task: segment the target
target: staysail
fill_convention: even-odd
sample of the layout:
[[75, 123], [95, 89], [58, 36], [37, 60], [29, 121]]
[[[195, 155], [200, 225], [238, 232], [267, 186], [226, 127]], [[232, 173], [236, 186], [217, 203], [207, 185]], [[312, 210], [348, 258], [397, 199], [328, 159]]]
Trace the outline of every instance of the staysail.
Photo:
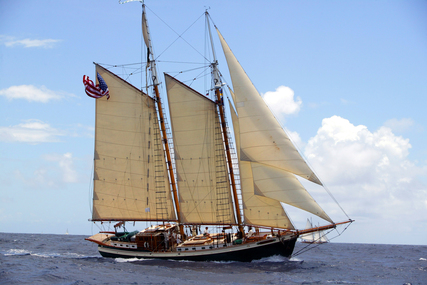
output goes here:
[[141, 91], [102, 67], [96, 64], [96, 70], [104, 79], [110, 90], [110, 99], [102, 98], [96, 100], [95, 158], [94, 165], [93, 221], [113, 220], [126, 221], [176, 221], [171, 195], [157, 117], [154, 100]]
[[241, 150], [241, 160], [261, 163], [282, 169], [300, 176], [313, 182], [321, 185], [320, 181], [301, 156], [284, 131], [242, 68], [218, 30], [217, 30], [226, 57], [232, 80], [235, 97], [235, 103], [240, 122]]
[[[295, 176], [297, 175], [322, 186], [320, 181], [301, 156], [260, 95], [233, 54], [219, 31], [217, 30], [226, 58], [233, 84], [234, 91], [232, 95], [237, 111], [237, 115], [233, 120], [233, 124], [236, 138], [242, 187], [242, 194], [245, 210], [244, 214], [246, 223], [273, 226], [262, 223], [255, 223], [254, 212], [260, 216], [270, 215], [271, 204], [265, 202], [267, 198], [274, 200], [278, 205], [282, 202], [312, 213], [332, 223], [333, 222], [301, 184]], [[282, 215], [281, 227], [292, 228], [284, 210], [282, 208]], [[276, 213], [277, 220], [280, 215]], [[253, 207], [248, 209], [249, 205]]]
[[169, 75], [165, 74], [168, 99], [174, 144], [175, 160], [179, 193], [180, 215], [181, 223], [212, 224], [236, 224], [234, 214], [227, 169], [222, 134], [215, 102], [195, 91]]
[[[270, 227], [277, 227], [281, 228], [294, 229], [292, 224], [279, 201], [265, 196], [266, 195], [257, 195], [256, 192], [251, 162], [241, 161], [239, 156], [239, 152], [237, 152], [238, 156], [241, 188], [243, 203], [245, 224], [260, 225]], [[230, 111], [234, 129], [236, 148], [238, 151], [240, 148], [240, 136], [239, 121], [233, 107], [229, 101]], [[234, 97], [234, 92], [230, 89], [232, 97]]]

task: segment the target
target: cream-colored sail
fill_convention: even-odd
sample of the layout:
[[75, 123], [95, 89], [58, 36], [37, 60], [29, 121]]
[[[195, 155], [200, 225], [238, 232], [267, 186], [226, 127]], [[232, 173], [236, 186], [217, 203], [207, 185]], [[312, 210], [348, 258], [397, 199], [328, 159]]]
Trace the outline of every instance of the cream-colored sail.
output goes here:
[[[237, 72], [237, 77], [242, 79], [236, 80], [236, 74], [233, 79], [233, 88], [235, 81], [240, 88], [230, 92], [239, 112], [237, 117], [231, 105], [230, 107], [235, 133], [237, 151], [240, 163], [249, 162], [251, 167], [241, 168], [240, 171], [242, 177], [252, 177], [254, 186], [250, 186], [254, 191], [244, 188], [242, 183], [243, 203], [247, 205], [247, 199], [252, 199], [252, 205], [254, 202], [252, 196], [270, 198], [293, 206], [312, 213], [330, 222], [333, 222], [329, 217], [301, 184], [295, 176], [295, 171], [281, 167], [281, 163], [289, 164], [296, 163], [298, 167], [304, 164], [310, 172], [311, 171], [293, 146], [286, 134], [277, 122], [264, 102], [257, 92], [230, 50], [224, 40], [219, 33], [225, 54], [226, 53], [231, 75]], [[266, 115], [270, 114], [273, 120], [271, 125], [276, 126], [276, 130], [258, 131], [263, 128], [263, 124], [258, 122], [263, 120], [259, 115], [255, 115], [259, 121], [251, 120], [251, 114], [263, 114], [256, 111], [257, 107], [261, 107]], [[272, 148], [269, 143], [272, 139], [262, 135], [270, 133], [272, 138], [274, 138], [274, 134], [281, 135], [290, 148]], [[286, 158], [285, 149], [296, 155], [296, 159], [289, 161], [279, 161]], [[277, 157], [270, 157], [274, 160], [267, 161], [263, 160], [262, 156], [267, 155], [277, 154]], [[267, 207], [271, 207], [258, 198], [259, 203], [258, 208]], [[304, 177], [306, 178], [310, 177], [315, 181], [319, 179], [312, 172]], [[248, 93], [255, 92], [251, 98], [248, 94], [236, 94], [237, 90], [244, 91]], [[253, 157], [259, 157], [258, 162], [251, 159], [248, 154], [253, 154]], [[248, 144], [244, 138], [253, 140], [252, 144]], [[249, 84], [251, 88], [240, 86], [239, 84]], [[245, 219], [249, 219], [247, 215], [245, 210]], [[250, 171], [250, 174], [243, 172]], [[256, 153], [259, 150], [260, 154]]]
[[149, 33], [147, 25], [147, 22], [145, 10], [144, 8], [142, 15], [142, 32], [145, 44], [146, 44], [147, 48], [151, 47], [150, 46], [150, 40]]
[[240, 170], [242, 193], [244, 209], [244, 220], [246, 224], [291, 229], [295, 229], [287, 216], [280, 202], [274, 199], [256, 194], [251, 162], [241, 161], [239, 166]]
[[305, 189], [298, 180], [295, 175], [284, 170], [269, 166], [253, 162], [251, 162], [255, 192], [256, 195], [268, 197], [274, 199], [301, 209], [314, 214], [332, 223], [334, 222], [329, 217]]
[[256, 162], [279, 168], [295, 174], [321, 185], [320, 181], [301, 156], [268, 107], [233, 54], [219, 31], [217, 30], [226, 57], [233, 84], [235, 99], [235, 103], [239, 117], [241, 146], [240, 153], [240, 159], [246, 161]]
[[[278, 227], [280, 228], [295, 229], [286, 214], [279, 200], [262, 194], [255, 189], [259, 189], [256, 185], [253, 170], [253, 162], [241, 161], [239, 160], [239, 171], [241, 184], [242, 200], [244, 207], [244, 220], [246, 224], [257, 225], [269, 227]], [[240, 150], [240, 137], [239, 120], [230, 102], [229, 104], [234, 130], [236, 145], [236, 149]], [[230, 89], [231, 93], [233, 97], [233, 91]]]
[[180, 218], [182, 223], [223, 224], [235, 224], [231, 195], [222, 136], [215, 103], [172, 77], [165, 75], [172, 129], [174, 144], [175, 159], [180, 208]]
[[108, 100], [104, 97], [96, 100], [95, 162], [94, 177], [93, 220], [152, 220], [167, 221], [176, 220], [169, 187], [163, 150], [161, 142], [157, 118], [153, 100], [136, 88], [105, 69], [97, 65], [96, 70], [104, 79], [110, 91], [110, 99]]
[[[236, 150], [239, 150], [240, 148], [240, 135], [239, 122], [238, 117], [230, 101], [228, 101], [229, 103], [229, 108], [231, 115], [232, 123], [234, 131], [234, 136], [235, 140]], [[240, 153], [241, 152], [237, 151], [237, 156], [239, 162], [240, 160]], [[232, 96], [233, 98], [234, 96], [234, 94], [230, 87], [229, 89]]]

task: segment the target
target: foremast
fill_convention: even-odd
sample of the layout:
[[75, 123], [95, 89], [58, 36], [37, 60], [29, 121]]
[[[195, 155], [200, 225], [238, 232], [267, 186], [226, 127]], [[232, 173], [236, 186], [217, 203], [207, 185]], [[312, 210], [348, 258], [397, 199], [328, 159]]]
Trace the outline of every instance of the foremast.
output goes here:
[[233, 196], [236, 215], [239, 230], [243, 235], [244, 229], [242, 223], [241, 215], [234, 174], [232, 163], [232, 159], [230, 150], [228, 134], [223, 105], [222, 93], [221, 88], [221, 82], [217, 65], [218, 65], [213, 44], [211, 31], [209, 21], [209, 14], [206, 10], [205, 14], [209, 33], [212, 50], [213, 60], [211, 64], [215, 93], [216, 103], [218, 107], [220, 115], [220, 120], [223, 136], [226, 152], [226, 156]]
[[182, 223], [181, 225], [180, 212], [180, 207], [178, 199], [177, 189], [175, 177], [172, 164], [171, 154], [168, 142], [165, 123], [164, 115], [161, 101], [160, 94], [158, 87], [159, 84], [157, 76], [157, 72], [154, 54], [153, 51], [151, 41], [145, 10], [145, 4], [142, 4], [142, 30], [145, 43], [148, 49], [148, 63], [150, 67], [152, 76], [151, 78], [155, 95], [155, 100], [157, 104], [158, 109], [158, 113], [161, 129], [162, 139], [165, 150], [166, 160], [171, 185], [174, 199], [174, 203], [176, 211], [177, 219], [181, 235], [184, 236], [184, 231]]

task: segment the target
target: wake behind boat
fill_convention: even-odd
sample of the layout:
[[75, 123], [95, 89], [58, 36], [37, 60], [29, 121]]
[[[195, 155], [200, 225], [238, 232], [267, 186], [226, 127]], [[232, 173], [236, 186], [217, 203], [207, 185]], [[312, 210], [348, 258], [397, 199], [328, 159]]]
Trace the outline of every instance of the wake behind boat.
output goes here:
[[[212, 79], [212, 88], [208, 90], [208, 96], [201, 94], [168, 74], [164, 76], [169, 112], [165, 111], [158, 87], [160, 83], [147, 22], [145, 8], [143, 3], [142, 32], [148, 53], [147, 68], [150, 73], [150, 96], [100, 65], [95, 63], [98, 86], [85, 77], [86, 94], [96, 98], [95, 152], [94, 159], [93, 222], [117, 222], [113, 231], [103, 231], [86, 239], [97, 244], [100, 254], [105, 257], [146, 258], [204, 261], [249, 261], [275, 255], [291, 257], [297, 238], [302, 234], [335, 228], [339, 224], [352, 223], [351, 219], [341, 223], [334, 223], [295, 177], [299, 176], [319, 185], [323, 185], [299, 153], [265, 103], [231, 51], [220, 32], [216, 28], [227, 61], [233, 84], [230, 88], [231, 102], [224, 98], [224, 86], [212, 43], [213, 59], [210, 64]], [[294, 227], [283, 207], [282, 202], [315, 215], [328, 222], [325, 226], [298, 231]], [[149, 222], [150, 226], [141, 231], [126, 231], [125, 223]], [[230, 133], [226, 116], [226, 107], [230, 111], [234, 134]], [[168, 134], [168, 117], [171, 123], [172, 132]], [[206, 20], [209, 24], [209, 15], [206, 11]], [[213, 38], [209, 26], [209, 37]]]

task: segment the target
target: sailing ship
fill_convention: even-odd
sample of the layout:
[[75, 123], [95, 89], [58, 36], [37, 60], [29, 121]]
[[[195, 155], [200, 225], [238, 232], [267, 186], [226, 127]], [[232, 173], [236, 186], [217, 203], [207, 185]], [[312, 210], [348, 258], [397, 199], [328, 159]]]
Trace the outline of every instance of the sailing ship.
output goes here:
[[[324, 232], [319, 230], [319, 231], [312, 232], [300, 235], [300, 241], [303, 243], [316, 244], [320, 244], [329, 242], [329, 241], [325, 233]], [[306, 229], [312, 229], [313, 227], [312, 222], [308, 219], [307, 218]]]
[[[224, 99], [224, 85], [215, 56], [210, 64], [213, 99], [195, 90], [168, 74], [164, 77], [169, 112], [165, 111], [159, 90], [159, 79], [147, 22], [145, 7], [143, 3], [142, 22], [142, 32], [148, 55], [147, 65], [150, 74], [152, 97], [100, 65], [95, 63], [97, 78], [108, 86], [109, 98], [102, 96], [96, 100], [93, 206], [91, 222], [115, 223], [114, 230], [102, 231], [86, 239], [97, 244], [100, 254], [105, 257], [144, 258], [203, 261], [249, 261], [274, 255], [291, 256], [299, 235], [335, 228], [337, 225], [351, 223], [352, 219], [335, 224], [302, 185], [297, 176], [322, 186], [319, 179], [302, 157], [259, 94], [216, 27], [232, 80], [231, 101]], [[325, 226], [301, 230], [295, 229], [282, 204], [287, 204], [318, 216], [329, 223]], [[148, 227], [140, 231], [127, 231], [124, 225], [141, 221], [149, 223]], [[228, 127], [225, 108], [230, 109], [232, 129]], [[172, 134], [168, 135], [167, 117], [171, 123]], [[233, 153], [233, 136], [237, 152]], [[209, 15], [206, 10], [206, 19], [209, 23]]]

